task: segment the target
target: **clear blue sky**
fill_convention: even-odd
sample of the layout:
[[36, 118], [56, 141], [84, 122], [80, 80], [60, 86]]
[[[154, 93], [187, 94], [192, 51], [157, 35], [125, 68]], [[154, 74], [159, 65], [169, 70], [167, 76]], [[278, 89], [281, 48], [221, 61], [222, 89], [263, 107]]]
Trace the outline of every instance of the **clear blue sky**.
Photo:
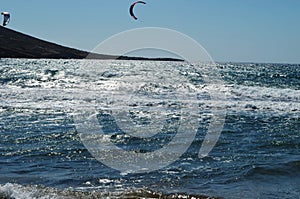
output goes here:
[[8, 27], [50, 41], [64, 45], [85, 50], [92, 50], [98, 43], [119, 32], [135, 28], [148, 27], [160, 27], [174, 29], [191, 37], [200, 43], [209, 53], [215, 61], [242, 61], [265, 62], [281, 62], [300, 63], [300, 0], [145, 0], [148, 5], [140, 5], [135, 11], [140, 20], [135, 21], [129, 16], [128, 9], [133, 0], [7, 0], [0, 0], [0, 7], [2, 11], [9, 11], [11, 15], [11, 22]]

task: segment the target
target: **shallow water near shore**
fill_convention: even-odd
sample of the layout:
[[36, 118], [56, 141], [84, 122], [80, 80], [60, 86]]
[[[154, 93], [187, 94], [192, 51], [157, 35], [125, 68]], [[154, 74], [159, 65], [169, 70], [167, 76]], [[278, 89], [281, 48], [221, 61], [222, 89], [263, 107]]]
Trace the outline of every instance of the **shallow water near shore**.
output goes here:
[[[0, 198], [157, 198], [188, 197], [201, 198], [203, 195], [228, 198], [299, 198], [300, 192], [300, 117], [300, 65], [294, 64], [219, 63], [215, 66], [221, 80], [214, 84], [206, 82], [201, 71], [209, 71], [210, 67], [199, 64], [192, 64], [179, 62], [107, 61], [8, 59], [0, 59]], [[167, 143], [174, 137], [178, 116], [179, 105], [175, 103], [166, 108], [165, 104], [147, 103], [147, 107], [162, 113], [161, 117], [144, 111], [132, 116], [141, 125], [151, 124], [151, 119], [155, 118], [159, 122], [167, 118], [168, 124], [163, 133], [148, 138], [122, 137], [124, 132], [114, 135], [113, 121], [107, 110], [118, 96], [110, 97], [107, 88], [114, 85], [114, 81], [125, 76], [139, 77], [133, 69], [137, 66], [142, 66], [143, 74], [150, 77], [154, 74], [158, 75], [170, 68], [179, 71], [174, 78], [170, 69], [170, 77], [178, 80], [187, 79], [192, 86], [201, 88], [203, 92], [198, 94], [195, 100], [199, 109], [198, 124], [196, 136], [186, 152], [177, 160], [168, 166], [154, 171], [142, 173], [121, 172], [98, 161], [85, 146], [76, 127], [74, 108], [96, 104], [99, 111], [98, 118], [102, 126], [107, 126], [106, 131], [110, 138], [120, 148], [145, 153], [155, 151]], [[221, 135], [216, 145], [207, 157], [199, 158], [198, 154], [211, 120], [211, 108], [221, 104], [225, 104], [226, 116]], [[147, 84], [139, 90], [139, 95], [151, 92], [157, 98], [161, 84]], [[209, 95], [210, 90], [218, 90], [221, 95], [226, 95], [226, 101], [222, 102], [212, 99]], [[100, 71], [96, 70], [88, 74], [83, 69], [88, 64], [106, 68]], [[143, 105], [133, 102], [130, 107], [136, 111]], [[101, 92], [99, 99], [95, 92]], [[156, 67], [157, 71], [149, 70]], [[116, 105], [115, 109], [123, 108]], [[180, 93], [185, 96], [189, 93]], [[197, 66], [199, 70], [193, 70]]]

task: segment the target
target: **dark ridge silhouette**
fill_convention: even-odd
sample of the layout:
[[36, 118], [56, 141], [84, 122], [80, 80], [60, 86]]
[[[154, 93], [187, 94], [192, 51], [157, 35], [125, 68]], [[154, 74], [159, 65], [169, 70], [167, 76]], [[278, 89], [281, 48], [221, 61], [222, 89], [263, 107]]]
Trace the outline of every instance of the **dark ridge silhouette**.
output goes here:
[[173, 58], [152, 58], [138, 57], [118, 56], [99, 54], [92, 53], [72, 48], [66, 47], [53, 43], [36, 38], [13, 30], [0, 26], [0, 58], [24, 58], [41, 59], [45, 58], [52, 59], [85, 59], [88, 55], [88, 59], [107, 59], [130, 60], [138, 60], [161, 61], [182, 61], [184, 60]]

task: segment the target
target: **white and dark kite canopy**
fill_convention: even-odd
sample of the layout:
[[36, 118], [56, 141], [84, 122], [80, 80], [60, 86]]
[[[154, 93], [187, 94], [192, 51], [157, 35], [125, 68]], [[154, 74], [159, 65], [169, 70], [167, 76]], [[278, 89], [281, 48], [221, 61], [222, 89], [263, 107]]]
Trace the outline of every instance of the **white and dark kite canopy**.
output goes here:
[[3, 19], [3, 26], [5, 26], [9, 23], [10, 19], [10, 13], [6, 12], [1, 12], [1, 16], [2, 14], [4, 18]]

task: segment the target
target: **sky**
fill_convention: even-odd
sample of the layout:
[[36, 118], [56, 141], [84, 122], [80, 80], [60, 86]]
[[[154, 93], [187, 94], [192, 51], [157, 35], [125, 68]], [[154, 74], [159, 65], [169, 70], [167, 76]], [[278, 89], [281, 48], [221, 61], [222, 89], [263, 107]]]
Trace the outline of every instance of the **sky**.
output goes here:
[[135, 0], [8, 0], [0, 0], [1, 11], [7, 11], [11, 13], [11, 22], [7, 27], [48, 41], [75, 48], [89, 51], [95, 48], [99, 43], [112, 36], [121, 32], [135, 28], [152, 27], [166, 28], [178, 31], [192, 38], [204, 47], [215, 61], [291, 63], [300, 63], [300, 0], [145, 0], [146, 5], [140, 5], [135, 8], [135, 12], [139, 19], [136, 21], [131, 18], [128, 11], [130, 5]]

